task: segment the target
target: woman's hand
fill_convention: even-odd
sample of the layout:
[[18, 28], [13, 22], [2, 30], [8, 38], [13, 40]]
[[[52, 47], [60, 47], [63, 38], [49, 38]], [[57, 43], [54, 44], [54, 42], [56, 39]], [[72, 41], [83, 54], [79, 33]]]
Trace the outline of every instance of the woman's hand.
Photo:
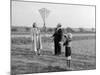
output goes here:
[[53, 43], [54, 38], [54, 36], [53, 38], [51, 35], [50, 40], [52, 40]]

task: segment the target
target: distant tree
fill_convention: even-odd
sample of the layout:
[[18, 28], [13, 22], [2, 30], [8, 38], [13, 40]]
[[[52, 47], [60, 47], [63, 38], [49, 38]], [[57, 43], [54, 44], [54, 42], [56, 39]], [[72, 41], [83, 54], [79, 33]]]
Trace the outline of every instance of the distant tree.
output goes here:
[[47, 32], [50, 32], [51, 33], [55, 31], [55, 29], [53, 28], [47, 28]]
[[86, 31], [82, 28], [79, 28], [80, 33], [81, 32], [82, 32]]
[[92, 32], [95, 32], [95, 28], [92, 28]]
[[26, 31], [30, 31], [30, 28], [28, 27], [26, 27]]
[[74, 30], [72, 28], [68, 27], [66, 28], [67, 32], [74, 32]]
[[62, 28], [63, 33], [67, 32], [66, 31], [66, 29], [64, 28]]
[[54, 30], [52, 28], [48, 28], [47, 30], [48, 32], [52, 32]]
[[13, 32], [17, 32], [17, 28], [12, 28], [11, 31]]

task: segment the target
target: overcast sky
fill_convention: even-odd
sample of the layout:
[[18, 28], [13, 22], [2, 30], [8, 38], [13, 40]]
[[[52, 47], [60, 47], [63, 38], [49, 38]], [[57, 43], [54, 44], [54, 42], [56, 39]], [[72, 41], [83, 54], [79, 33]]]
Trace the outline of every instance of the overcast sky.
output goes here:
[[40, 14], [38, 10], [42, 8], [46, 8], [51, 11], [50, 12], [50, 13], [46, 20], [46, 26], [49, 27], [57, 27], [55, 26], [59, 23], [61, 23], [63, 27], [70, 27], [77, 28], [81, 27], [88, 28], [95, 27], [95, 7], [91, 6], [86, 6], [72, 5], [68, 5], [56, 4], [40, 3], [28, 2], [12, 1], [12, 25], [15, 26], [32, 26], [33, 22], [36, 22], [39, 27], [42, 27], [43, 25], [43, 21]]

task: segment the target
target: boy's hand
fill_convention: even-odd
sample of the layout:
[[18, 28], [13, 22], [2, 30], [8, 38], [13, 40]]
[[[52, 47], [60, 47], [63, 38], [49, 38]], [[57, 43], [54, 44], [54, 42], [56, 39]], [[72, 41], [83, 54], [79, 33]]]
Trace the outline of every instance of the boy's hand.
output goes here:
[[62, 45], [63, 45], [63, 42], [58, 42]]

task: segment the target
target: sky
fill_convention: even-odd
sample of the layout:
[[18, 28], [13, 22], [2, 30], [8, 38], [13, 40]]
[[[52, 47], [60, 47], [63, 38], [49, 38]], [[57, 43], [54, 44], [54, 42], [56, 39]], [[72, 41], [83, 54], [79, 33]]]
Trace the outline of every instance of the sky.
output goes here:
[[44, 8], [48, 9], [50, 12], [48, 16], [45, 21], [46, 22], [46, 26], [49, 27], [56, 27], [58, 23], [61, 23], [62, 25], [62, 27], [67, 27], [78, 28], [82, 27], [83, 28], [95, 28], [95, 7], [93, 6], [88, 6], [72, 5], [57, 4], [43, 3], [29, 2], [13, 1], [12, 0], [11, 9], [12, 9], [11, 12], [11, 16], [12, 20], [11, 25], [14, 26], [27, 26], [31, 27], [34, 22], [36, 22], [38, 27], [42, 27], [43, 25], [43, 21], [41, 16], [39, 12], [39, 9]]

